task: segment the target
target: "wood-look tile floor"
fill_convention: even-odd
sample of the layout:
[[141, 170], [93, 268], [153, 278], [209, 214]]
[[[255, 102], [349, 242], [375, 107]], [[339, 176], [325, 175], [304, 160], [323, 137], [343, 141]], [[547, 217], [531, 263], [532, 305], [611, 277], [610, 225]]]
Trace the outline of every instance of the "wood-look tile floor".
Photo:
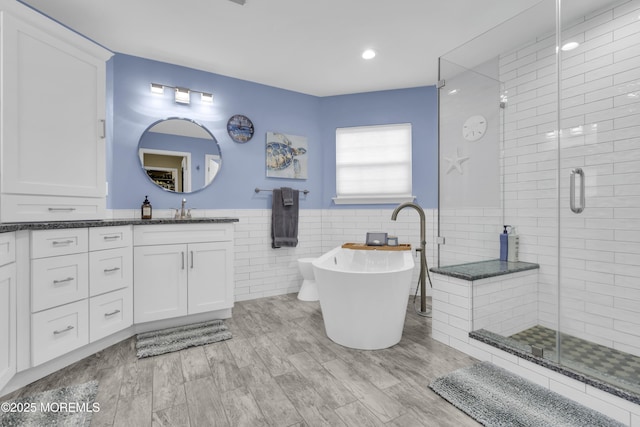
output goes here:
[[430, 390], [427, 386], [434, 378], [475, 362], [473, 358], [431, 339], [431, 320], [415, 315], [410, 299], [402, 342], [388, 349], [375, 351], [352, 350], [336, 344], [326, 337], [320, 307], [317, 302], [301, 302], [292, 294], [235, 303], [233, 318], [226, 321], [234, 336], [231, 340], [140, 360], [135, 357], [135, 338], [125, 340], [2, 398], [7, 400], [49, 389], [81, 383], [94, 379], [99, 381], [97, 400], [101, 410], [93, 415], [91, 426], [159, 426], [332, 426], [477, 426], [477, 423]]

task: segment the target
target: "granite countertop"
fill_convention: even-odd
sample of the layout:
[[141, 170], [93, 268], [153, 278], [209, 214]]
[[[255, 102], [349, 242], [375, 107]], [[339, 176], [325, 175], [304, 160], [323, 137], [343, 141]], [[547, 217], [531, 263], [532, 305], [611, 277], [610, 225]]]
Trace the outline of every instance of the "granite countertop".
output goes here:
[[197, 218], [179, 219], [168, 218], [148, 219], [144, 220], [140, 219], [116, 219], [94, 220], [61, 221], [45, 222], [7, 223], [0, 224], [0, 233], [10, 232], [24, 230], [38, 230], [57, 229], [76, 228], [99, 227], [130, 225], [178, 224], [192, 223], [228, 223], [239, 222], [239, 218], [223, 217], [201, 217]]
[[466, 280], [471, 281], [483, 279], [497, 276], [525, 271], [539, 268], [539, 264], [524, 262], [512, 262], [497, 260], [492, 260], [469, 263], [433, 268], [430, 269], [431, 272]]

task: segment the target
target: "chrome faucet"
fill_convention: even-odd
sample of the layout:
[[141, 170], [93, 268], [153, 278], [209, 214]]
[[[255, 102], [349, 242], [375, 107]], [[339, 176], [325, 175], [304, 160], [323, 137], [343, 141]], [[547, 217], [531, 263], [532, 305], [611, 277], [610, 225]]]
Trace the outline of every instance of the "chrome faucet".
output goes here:
[[427, 273], [426, 250], [426, 239], [425, 235], [426, 221], [424, 210], [417, 204], [412, 202], [406, 202], [396, 207], [392, 214], [391, 219], [395, 221], [399, 212], [406, 207], [412, 207], [418, 212], [420, 219], [420, 248], [415, 250], [420, 252], [420, 275], [419, 280], [421, 296], [421, 306], [419, 314], [426, 317], [430, 317], [431, 311], [427, 311], [426, 304], [426, 277]]
[[186, 217], [185, 209], [186, 199], [187, 198], [183, 198], [182, 201], [180, 214], [180, 218], [183, 219]]

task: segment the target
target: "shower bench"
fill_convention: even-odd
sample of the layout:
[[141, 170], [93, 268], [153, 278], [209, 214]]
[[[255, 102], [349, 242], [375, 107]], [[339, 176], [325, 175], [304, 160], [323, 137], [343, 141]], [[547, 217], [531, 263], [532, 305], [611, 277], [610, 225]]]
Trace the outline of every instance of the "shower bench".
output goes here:
[[496, 260], [489, 260], [429, 269], [433, 273], [433, 337], [448, 344], [450, 340], [460, 340], [467, 343], [469, 332], [481, 329], [485, 329], [501, 335], [507, 336], [535, 325], [537, 321], [538, 264], [523, 262], [511, 262]]

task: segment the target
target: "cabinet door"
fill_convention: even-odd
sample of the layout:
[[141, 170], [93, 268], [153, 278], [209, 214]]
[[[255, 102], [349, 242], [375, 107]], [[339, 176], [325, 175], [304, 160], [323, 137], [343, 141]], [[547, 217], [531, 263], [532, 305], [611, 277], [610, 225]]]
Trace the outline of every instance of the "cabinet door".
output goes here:
[[3, 173], [2, 192], [7, 193], [57, 196], [104, 197], [106, 189], [104, 124], [105, 112], [105, 61], [70, 43], [61, 36], [27, 23], [6, 13], [4, 17], [2, 31], [2, 87], [0, 91], [3, 97], [2, 138], [3, 149], [2, 166]]
[[139, 323], [186, 315], [187, 311], [187, 245], [174, 245], [142, 246], [134, 248], [134, 323]]
[[188, 300], [188, 313], [192, 314], [233, 307], [233, 301], [233, 249], [232, 242], [214, 242], [210, 243], [188, 244], [189, 277]]
[[6, 385], [16, 372], [16, 281], [15, 263], [0, 268], [0, 390]]

